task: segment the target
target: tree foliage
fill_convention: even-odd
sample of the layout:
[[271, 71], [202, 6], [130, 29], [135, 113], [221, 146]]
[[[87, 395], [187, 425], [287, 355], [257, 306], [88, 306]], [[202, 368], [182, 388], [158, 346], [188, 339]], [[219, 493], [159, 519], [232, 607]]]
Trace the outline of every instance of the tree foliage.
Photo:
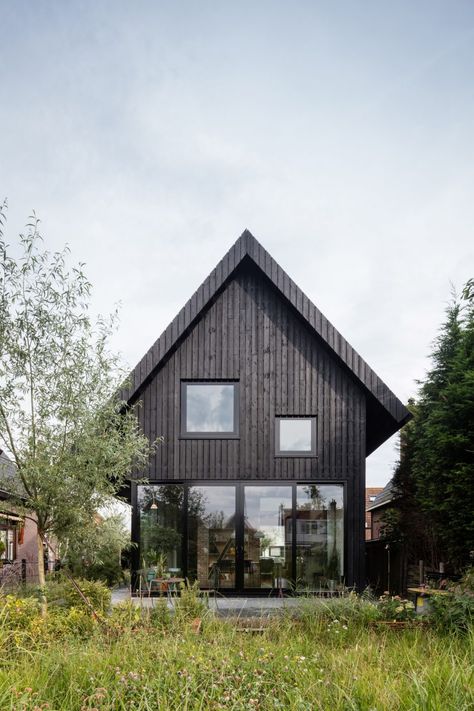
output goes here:
[[461, 568], [469, 562], [470, 554], [474, 549], [474, 292], [471, 279], [466, 286], [461, 299], [453, 299], [431, 354], [432, 366], [421, 383], [417, 401], [410, 404], [413, 418], [402, 433], [401, 448], [401, 460], [395, 474], [395, 486], [400, 495], [397, 505], [399, 514], [398, 533], [408, 542], [413, 553], [428, 560], [434, 565], [441, 560], [450, 563], [455, 570]]
[[80, 535], [73, 537], [63, 544], [64, 554], [62, 558], [74, 575], [91, 580], [101, 580], [110, 585], [114, 585], [123, 581], [123, 574], [121, 562], [122, 553], [131, 547], [129, 530], [125, 528], [122, 514], [113, 514], [104, 518], [96, 515], [82, 531]]
[[[0, 487], [9, 490], [17, 507], [36, 518], [40, 540], [53, 536], [61, 540], [80, 535], [86, 524], [92, 520], [96, 510], [118, 491], [133, 468], [140, 470], [146, 463], [153, 447], [140, 431], [136, 415], [114, 396], [124, 376], [117, 357], [109, 349], [109, 339], [116, 321], [116, 313], [108, 318], [91, 319], [90, 307], [91, 286], [84, 273], [83, 264], [69, 269], [68, 250], [52, 253], [44, 248], [37, 219], [33, 218], [12, 249], [0, 232], [0, 447], [8, 451], [16, 464], [16, 478], [1, 482], [6, 475], [0, 471]], [[0, 212], [0, 231], [5, 223], [5, 205]]]

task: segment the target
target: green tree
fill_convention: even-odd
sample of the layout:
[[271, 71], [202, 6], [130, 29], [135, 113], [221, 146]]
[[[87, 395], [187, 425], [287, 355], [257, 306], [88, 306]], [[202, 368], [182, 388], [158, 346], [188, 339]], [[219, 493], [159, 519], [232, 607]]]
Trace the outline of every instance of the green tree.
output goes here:
[[130, 548], [130, 533], [126, 528], [121, 514], [114, 514], [103, 518], [97, 514], [78, 534], [63, 543], [64, 552], [61, 558], [75, 576], [95, 580], [101, 580], [109, 585], [114, 585], [120, 582], [123, 578], [121, 559], [122, 552]]
[[11, 491], [13, 504], [37, 522], [38, 575], [44, 614], [47, 607], [44, 593], [43, 542], [52, 536], [60, 540], [71, 539], [93, 520], [95, 512], [115, 495], [132, 469], [140, 470], [147, 462], [153, 447], [140, 431], [135, 413], [127, 409], [114, 395], [124, 376], [117, 357], [109, 349], [109, 339], [117, 317], [92, 319], [89, 310], [91, 287], [80, 265], [71, 269], [67, 265], [68, 251], [52, 253], [44, 249], [37, 218], [33, 218], [12, 251], [4, 239], [5, 204], [0, 213], [0, 445], [9, 452], [15, 463], [17, 476], [2, 487]]
[[399, 514], [398, 533], [420, 557], [425, 557], [434, 565], [440, 560], [448, 561], [454, 569], [460, 569], [469, 562], [470, 553], [474, 548], [474, 294], [471, 280], [464, 289], [462, 300], [454, 299], [447, 309], [447, 315], [432, 352], [432, 366], [420, 386], [418, 400], [411, 407], [414, 418], [406, 427], [402, 436], [401, 461], [395, 473], [395, 486], [400, 495], [396, 506]]

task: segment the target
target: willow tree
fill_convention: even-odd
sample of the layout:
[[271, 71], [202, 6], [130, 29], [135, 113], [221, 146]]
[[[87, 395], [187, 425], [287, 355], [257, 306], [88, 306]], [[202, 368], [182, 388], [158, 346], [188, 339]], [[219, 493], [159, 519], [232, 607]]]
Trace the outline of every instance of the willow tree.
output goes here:
[[14, 462], [17, 473], [5, 482], [6, 473], [0, 470], [0, 487], [11, 492], [12, 504], [37, 523], [38, 575], [43, 612], [46, 608], [43, 544], [52, 536], [62, 540], [80, 535], [85, 523], [90, 522], [96, 510], [120, 490], [131, 470], [145, 466], [153, 447], [140, 431], [136, 415], [114, 396], [124, 376], [116, 355], [111, 352], [109, 343], [117, 315], [93, 319], [90, 314], [91, 285], [84, 274], [83, 265], [68, 267], [68, 250], [52, 253], [44, 248], [37, 219], [33, 218], [13, 246], [7, 245], [4, 235], [5, 204], [0, 211], [0, 446], [6, 450]]

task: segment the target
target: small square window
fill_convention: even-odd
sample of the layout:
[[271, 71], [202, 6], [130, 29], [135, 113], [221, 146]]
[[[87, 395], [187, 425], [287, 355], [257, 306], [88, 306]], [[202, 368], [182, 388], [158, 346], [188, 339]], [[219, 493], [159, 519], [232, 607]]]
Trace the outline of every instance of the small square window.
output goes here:
[[276, 456], [316, 456], [316, 417], [295, 417], [289, 418], [277, 417], [276, 422]]
[[234, 382], [219, 382], [182, 382], [182, 396], [181, 429], [183, 437], [204, 438], [226, 438], [238, 436], [238, 384]]

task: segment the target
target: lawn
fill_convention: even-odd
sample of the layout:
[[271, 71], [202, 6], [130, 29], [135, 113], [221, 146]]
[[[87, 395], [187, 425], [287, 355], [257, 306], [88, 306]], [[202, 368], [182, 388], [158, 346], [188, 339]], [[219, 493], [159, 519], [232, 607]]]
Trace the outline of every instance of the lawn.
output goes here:
[[425, 628], [396, 631], [379, 629], [341, 615], [314, 615], [307, 609], [298, 619], [288, 616], [272, 620], [262, 633], [241, 632], [233, 623], [204, 616], [201, 635], [193, 634], [188, 619], [138, 622], [136, 618], [124, 622], [125, 608], [120, 623], [111, 630], [98, 627], [79, 636], [63, 635], [59, 640], [46, 635], [41, 643], [31, 644], [31, 631], [16, 635], [11, 654], [1, 647], [0, 682], [0, 709], [51, 710], [122, 709], [142, 711], [156, 709], [273, 709], [324, 710], [351, 709], [380, 711], [474, 709], [474, 637], [472, 633], [461, 636], [446, 636]]

